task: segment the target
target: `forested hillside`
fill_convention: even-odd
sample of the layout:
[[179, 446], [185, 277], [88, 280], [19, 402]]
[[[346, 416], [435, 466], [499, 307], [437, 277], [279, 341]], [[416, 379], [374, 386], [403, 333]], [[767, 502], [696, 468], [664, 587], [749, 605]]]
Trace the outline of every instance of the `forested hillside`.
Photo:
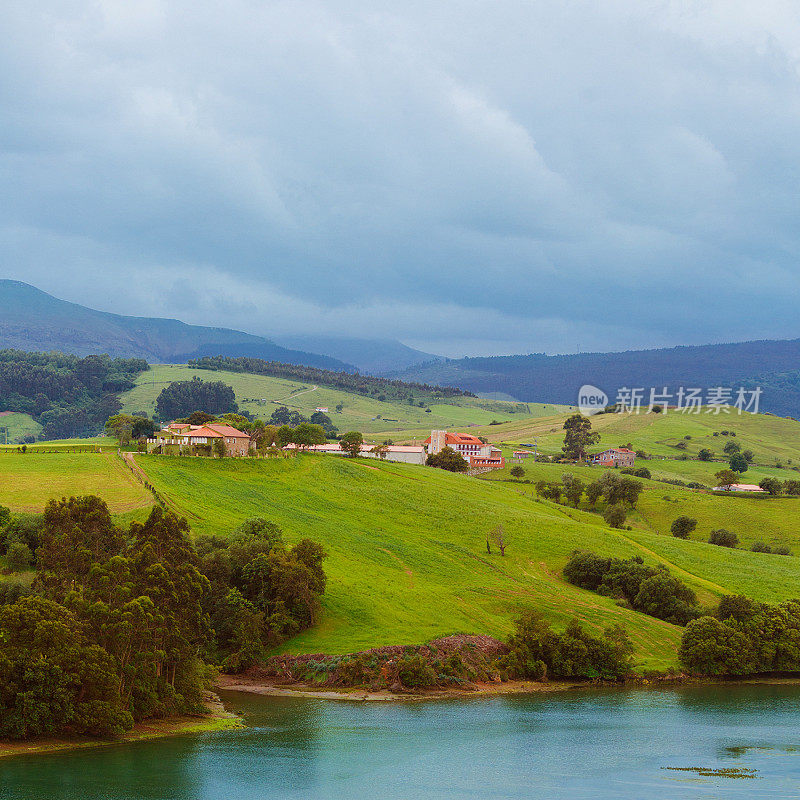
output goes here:
[[758, 385], [764, 388], [760, 409], [783, 415], [800, 416], [800, 339], [780, 341], [762, 341], [611, 353], [588, 353], [552, 356], [537, 354], [449, 360], [413, 367], [395, 375], [401, 379], [457, 386], [482, 394], [496, 392], [508, 394], [521, 401], [536, 402], [575, 403], [579, 388], [586, 383], [604, 389], [612, 401], [621, 387], [666, 388], [673, 393], [680, 387], [705, 389], [716, 386], [753, 388]]

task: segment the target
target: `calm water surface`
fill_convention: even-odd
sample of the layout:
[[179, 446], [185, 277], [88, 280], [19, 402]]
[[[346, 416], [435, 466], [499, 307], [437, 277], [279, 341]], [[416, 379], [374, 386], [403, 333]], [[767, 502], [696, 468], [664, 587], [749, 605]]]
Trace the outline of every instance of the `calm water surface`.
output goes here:
[[[0, 761], [0, 797], [24, 800], [68, 798], [72, 800], [119, 799], [244, 800], [340, 798], [429, 798], [433, 800], [533, 798], [592, 800], [727, 800], [731, 798], [800, 798], [800, 686], [740, 686], [626, 691], [580, 692], [529, 697], [410, 703], [341, 702], [225, 693], [227, 704], [244, 715], [249, 729]], [[751, 779], [671, 770], [666, 767], [750, 770]]]

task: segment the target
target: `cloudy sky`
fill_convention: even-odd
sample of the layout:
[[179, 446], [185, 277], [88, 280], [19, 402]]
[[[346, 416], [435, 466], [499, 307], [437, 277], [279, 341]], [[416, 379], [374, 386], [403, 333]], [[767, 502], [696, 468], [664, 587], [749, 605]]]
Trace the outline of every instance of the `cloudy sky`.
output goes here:
[[44, 0], [5, 3], [0, 69], [0, 276], [27, 281], [62, 298], [118, 313], [165, 316], [271, 334], [303, 332], [395, 337], [426, 350], [449, 355], [594, 350], [800, 336], [797, 306], [800, 284], [800, 24], [795, 3], [745, 0], [622, 0], [327, 2], [251, 0]]

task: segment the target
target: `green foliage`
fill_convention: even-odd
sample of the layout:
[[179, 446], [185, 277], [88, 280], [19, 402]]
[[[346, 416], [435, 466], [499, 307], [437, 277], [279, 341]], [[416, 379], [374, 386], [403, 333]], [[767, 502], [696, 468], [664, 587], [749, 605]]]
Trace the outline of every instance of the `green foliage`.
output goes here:
[[745, 457], [739, 453], [734, 453], [729, 460], [729, 466], [732, 471], [739, 473], [743, 473], [747, 471], [749, 465]]
[[697, 528], [697, 520], [689, 517], [685, 515], [681, 515], [672, 522], [670, 529], [673, 536], [680, 539], [687, 539], [692, 532]]
[[361, 446], [363, 445], [364, 441], [363, 435], [357, 431], [348, 431], [339, 440], [340, 446], [343, 451], [347, 452], [349, 456], [354, 458], [359, 456], [361, 452]]
[[14, 572], [19, 572], [27, 570], [31, 567], [33, 560], [33, 554], [30, 548], [25, 544], [16, 540], [8, 547], [6, 555], [6, 562], [9, 569]]
[[525, 474], [525, 469], [521, 466], [517, 465], [512, 467], [510, 471], [510, 475], [515, 478], [522, 478]]
[[137, 420], [131, 415], [121, 413], [111, 416], [106, 422], [104, 428], [105, 432], [110, 436], [117, 439], [120, 445], [123, 446], [128, 445], [132, 437], [134, 425]]
[[701, 461], [711, 461], [714, 455], [713, 451], [707, 448], [702, 448], [698, 453], [698, 459]]
[[624, 600], [635, 610], [678, 625], [684, 625], [699, 615], [697, 598], [692, 590], [664, 569], [645, 566], [641, 558], [637, 557], [630, 559], [605, 558], [586, 551], [575, 551], [563, 570], [564, 577], [571, 583], [579, 587]]
[[324, 428], [320, 425], [303, 422], [298, 425], [294, 428], [289, 442], [295, 444], [301, 448], [303, 448], [326, 443], [326, 434]]
[[562, 449], [565, 458], [576, 460], [582, 460], [586, 458], [588, 448], [600, 441], [600, 435], [592, 430], [591, 419], [580, 414], [574, 414], [565, 421], [563, 427], [565, 431], [564, 441]]
[[158, 396], [156, 402], [156, 414], [162, 419], [175, 419], [186, 416], [199, 409], [214, 415], [237, 411], [238, 407], [233, 389], [220, 381], [213, 382], [200, 380], [196, 377], [190, 380], [174, 382], [165, 387]]
[[781, 494], [783, 490], [783, 486], [782, 482], [775, 478], [769, 477], [765, 477], [759, 483], [759, 487], [772, 496], [777, 496]]
[[397, 663], [398, 678], [403, 685], [409, 688], [427, 688], [435, 686], [437, 682], [437, 677], [436, 673], [430, 664], [418, 653], [410, 653], [404, 655]]
[[564, 473], [562, 477], [563, 492], [566, 499], [573, 507], [577, 508], [584, 491], [584, 483], [580, 479], [569, 473]]
[[603, 514], [603, 518], [608, 525], [613, 528], [622, 528], [626, 520], [626, 508], [621, 504], [616, 504], [614, 505], [609, 505], [605, 510]]
[[715, 473], [715, 477], [720, 487], [728, 487], [737, 483], [739, 479], [739, 475], [731, 469], [724, 469]]
[[631, 672], [633, 647], [625, 629], [618, 625], [606, 629], [601, 637], [594, 637], [585, 630], [576, 619], [571, 620], [563, 634], [556, 634], [539, 613], [531, 611], [515, 621], [515, 631], [508, 640], [509, 653], [498, 660], [499, 666], [511, 677], [540, 680], [547, 676], [558, 678], [621, 679]]
[[738, 546], [739, 542], [738, 536], [733, 532], [722, 528], [711, 531], [709, 538], [709, 543], [720, 546], [734, 548]]
[[220, 458], [224, 458], [226, 455], [226, 449], [224, 440], [221, 438], [214, 438], [212, 442], [212, 452], [215, 457]]
[[800, 672], [800, 601], [792, 600], [773, 605], [756, 602], [744, 597], [727, 597], [721, 601], [715, 618], [707, 616], [690, 623], [684, 633], [679, 651], [680, 664], [694, 674], [739, 676], [759, 673]]
[[426, 460], [427, 465], [452, 472], [463, 473], [468, 470], [468, 462], [457, 452], [448, 446], [444, 446], [439, 452], [428, 456]]

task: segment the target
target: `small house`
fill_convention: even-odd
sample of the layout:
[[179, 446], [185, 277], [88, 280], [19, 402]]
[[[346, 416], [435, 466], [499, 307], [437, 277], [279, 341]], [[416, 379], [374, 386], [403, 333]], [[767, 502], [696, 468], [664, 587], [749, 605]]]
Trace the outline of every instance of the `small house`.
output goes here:
[[635, 460], [635, 452], [623, 446], [618, 448], [610, 448], [599, 453], [591, 455], [587, 458], [590, 464], [610, 467], [633, 467]]

